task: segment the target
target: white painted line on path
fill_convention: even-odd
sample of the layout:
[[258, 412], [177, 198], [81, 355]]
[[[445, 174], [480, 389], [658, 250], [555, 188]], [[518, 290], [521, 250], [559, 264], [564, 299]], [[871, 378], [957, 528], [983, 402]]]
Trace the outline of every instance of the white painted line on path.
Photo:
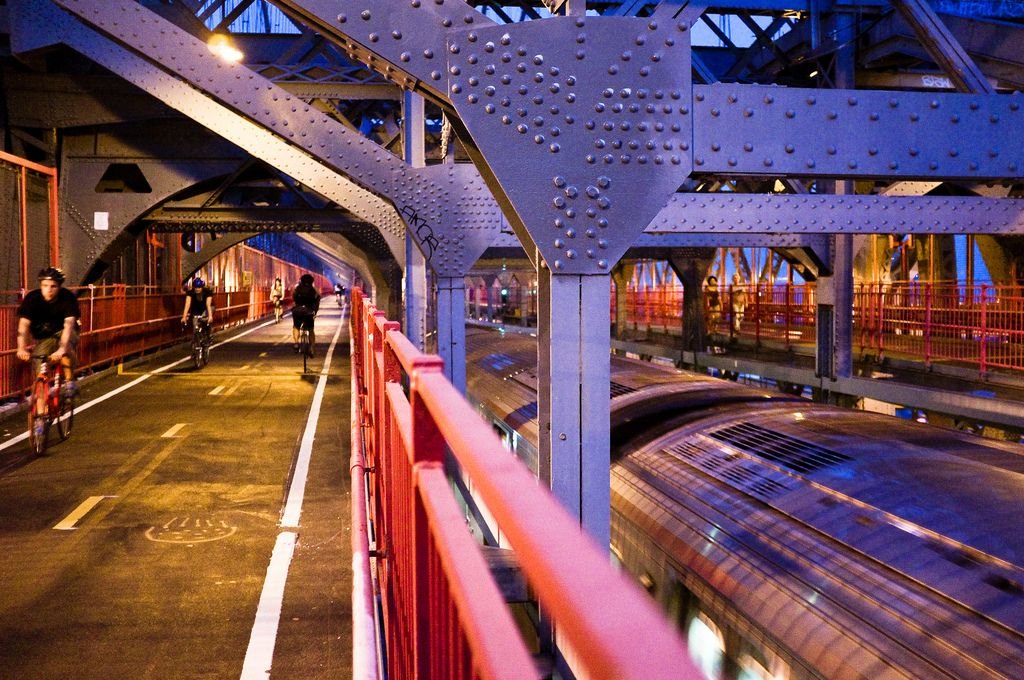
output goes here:
[[280, 526], [292, 528], [298, 527], [313, 444], [333, 353], [341, 332], [343, 324], [339, 321], [336, 330], [326, 354], [318, 381], [306, 426], [301, 442], [293, 476]]
[[106, 498], [116, 498], [116, 496], [92, 496], [84, 501], [71, 513], [60, 522], [52, 528], [56, 530], [74, 530], [78, 521], [97, 505], [100, 501]]
[[266, 578], [259, 602], [240, 677], [244, 680], [265, 680], [269, 677], [283, 601], [284, 591], [288, 572], [294, 551], [297, 534], [293, 532], [282, 532], [278, 536], [267, 571]]
[[178, 423], [173, 426], [160, 436], [163, 438], [172, 438], [176, 436], [179, 431], [187, 425], [187, 423]]
[[225, 389], [225, 385], [219, 385], [208, 393], [209, 395], [214, 396], [218, 395]]
[[[294, 550], [297, 533], [290, 531], [284, 531], [279, 534], [271, 559], [241, 673], [241, 680], [266, 680], [270, 674], [272, 659], [282, 607], [287, 573]], [[300, 448], [281, 523], [281, 527], [298, 527], [315, 433], [334, 349], [340, 336], [344, 317], [342, 317], [325, 356]]]
[[[191, 356], [187, 356], [143, 375], [84, 404], [75, 405], [75, 413], [77, 414], [113, 397], [133, 387], [155, 375], [159, 374], [187, 361], [191, 361]], [[224, 341], [218, 343], [212, 346], [217, 347], [245, 336], [273, 323], [267, 322], [242, 332]], [[25, 431], [0, 445], [0, 451], [10, 447], [28, 438], [28, 432]]]

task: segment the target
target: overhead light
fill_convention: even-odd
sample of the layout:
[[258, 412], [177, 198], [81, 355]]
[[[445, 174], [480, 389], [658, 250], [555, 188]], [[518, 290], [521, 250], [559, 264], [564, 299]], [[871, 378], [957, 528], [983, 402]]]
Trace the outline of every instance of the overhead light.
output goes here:
[[813, 78], [818, 76], [819, 75], [819, 71], [815, 70], [809, 74], [809, 77]]
[[225, 61], [232, 63], [238, 63], [243, 59], [244, 55], [242, 52], [232, 45], [230, 40], [226, 34], [216, 33], [211, 36], [208, 42], [208, 49], [215, 55]]

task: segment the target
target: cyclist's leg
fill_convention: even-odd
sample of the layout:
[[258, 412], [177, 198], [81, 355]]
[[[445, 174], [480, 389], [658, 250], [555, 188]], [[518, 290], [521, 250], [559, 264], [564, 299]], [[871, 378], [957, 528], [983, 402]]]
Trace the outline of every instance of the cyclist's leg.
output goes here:
[[303, 319], [303, 314], [299, 311], [293, 310], [292, 316], [293, 324], [292, 333], [293, 345], [293, 349], [297, 352], [299, 348], [299, 331], [301, 327]]
[[[48, 358], [59, 346], [59, 337], [51, 337], [37, 341], [31, 352], [31, 362], [33, 373], [33, 377], [38, 376], [49, 359]], [[32, 396], [34, 413], [38, 415], [44, 415], [48, 413], [48, 406], [47, 402], [48, 394], [48, 389], [33, 390]]]
[[61, 363], [63, 368], [65, 383], [65, 393], [75, 396], [78, 392], [78, 388], [75, 378], [75, 369], [77, 365], [77, 356], [80, 337], [79, 332], [77, 328], [73, 328], [69, 340], [68, 349]]

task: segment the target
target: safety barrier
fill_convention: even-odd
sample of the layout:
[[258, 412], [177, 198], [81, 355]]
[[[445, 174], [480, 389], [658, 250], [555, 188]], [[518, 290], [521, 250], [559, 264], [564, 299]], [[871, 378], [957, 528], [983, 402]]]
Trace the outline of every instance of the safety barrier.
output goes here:
[[981, 374], [995, 368], [1017, 370], [1024, 369], [1024, 298], [1019, 287], [982, 284], [971, 286], [950, 282], [935, 282], [892, 285], [866, 285], [859, 288], [857, 295], [862, 301], [857, 306], [872, 310], [872, 322], [862, 335], [862, 351], [871, 351], [883, 357], [886, 353], [917, 356], [927, 365], [939, 362], [956, 362], [976, 365]]
[[[180, 291], [163, 291], [150, 287], [113, 286], [73, 288], [79, 298], [81, 321], [78, 369], [82, 370], [110, 365], [131, 356], [188, 339], [180, 323], [184, 297]], [[21, 393], [27, 388], [31, 378], [28, 366], [16, 358], [17, 304], [0, 305], [0, 398], [8, 398]], [[215, 329], [228, 327], [273, 313], [267, 290], [242, 290], [214, 293]], [[6, 299], [16, 299], [16, 293], [0, 293]]]
[[447, 455], [467, 478], [510, 544], [540, 608], [553, 624], [558, 645], [581, 677], [636, 678], [700, 678], [681, 640], [647, 595], [610, 565], [607, 547], [597, 547], [519, 460], [505, 450], [495, 434], [443, 375], [441, 358], [420, 353], [385, 315], [366, 302], [360, 290], [352, 290], [352, 367], [362, 429], [372, 534], [376, 539], [376, 574], [380, 589], [388, 678], [539, 678], [522, 630], [514, 620], [469, 529], [444, 468]]
[[[862, 355], [888, 356], [896, 355], [928, 365], [940, 362], [951, 362], [974, 367], [982, 374], [994, 369], [1024, 370], [1024, 295], [1019, 286], [967, 285], [954, 282], [903, 282], [891, 284], [858, 284], [854, 290], [853, 325], [853, 347]], [[816, 290], [814, 284], [724, 286], [720, 292], [723, 307], [714, 327], [706, 330], [719, 337], [741, 337], [759, 343], [770, 341], [788, 349], [798, 344], [814, 344], [816, 335]], [[668, 290], [628, 291], [625, 327], [672, 333], [681, 333], [682, 291]]]

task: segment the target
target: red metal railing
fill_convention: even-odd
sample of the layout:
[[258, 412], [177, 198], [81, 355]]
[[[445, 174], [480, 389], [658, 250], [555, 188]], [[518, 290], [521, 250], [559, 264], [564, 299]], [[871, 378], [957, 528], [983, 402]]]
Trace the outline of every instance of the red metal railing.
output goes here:
[[[855, 287], [853, 316], [854, 344], [861, 354], [896, 354], [931, 365], [936, 362], [953, 362], [976, 367], [981, 374], [993, 369], [1024, 370], [1024, 297], [1019, 286], [967, 285], [952, 282], [903, 282], [894, 284], [860, 284]], [[789, 348], [796, 344], [815, 343], [816, 297], [814, 284], [725, 287], [720, 292], [723, 308], [715, 328], [707, 330], [721, 336], [737, 336], [753, 339], [756, 343], [771, 341]], [[678, 333], [681, 326], [682, 304], [681, 291], [629, 291], [626, 308], [626, 325], [631, 327]], [[733, 303], [737, 291], [742, 291], [744, 303], [741, 309]]]
[[1024, 298], [1019, 287], [982, 284], [969, 286], [953, 282], [935, 282], [892, 285], [867, 284], [857, 287], [855, 308], [866, 310], [859, 337], [862, 351], [918, 356], [927, 366], [937, 362], [953, 362], [975, 365], [982, 374], [993, 368], [1024, 370]]
[[[76, 288], [81, 314], [81, 338], [78, 361], [78, 370], [108, 365], [129, 356], [184, 340], [186, 336], [180, 324], [184, 296], [180, 291], [161, 291], [151, 287], [114, 286]], [[30, 380], [28, 365], [16, 358], [17, 305], [0, 305], [0, 398], [7, 398], [23, 392]], [[215, 329], [227, 327], [270, 314], [272, 310], [268, 290], [256, 289], [214, 294]], [[1, 294], [7, 299], [15, 298], [15, 293]]]
[[611, 567], [606, 548], [596, 546], [518, 459], [508, 453], [494, 433], [443, 375], [440, 357], [419, 353], [399, 331], [399, 326], [364, 301], [360, 290], [352, 291], [352, 364], [360, 427], [364, 427], [371, 517], [379, 555], [376, 571], [381, 590], [388, 677], [416, 679], [439, 678], [534, 678], [539, 677], [522, 631], [514, 621], [469, 530], [443, 466], [449, 452], [507, 538], [543, 611], [553, 620], [560, 647], [571, 652], [578, 673], [585, 677], [644, 678], [699, 678], [680, 639], [646, 594]]

